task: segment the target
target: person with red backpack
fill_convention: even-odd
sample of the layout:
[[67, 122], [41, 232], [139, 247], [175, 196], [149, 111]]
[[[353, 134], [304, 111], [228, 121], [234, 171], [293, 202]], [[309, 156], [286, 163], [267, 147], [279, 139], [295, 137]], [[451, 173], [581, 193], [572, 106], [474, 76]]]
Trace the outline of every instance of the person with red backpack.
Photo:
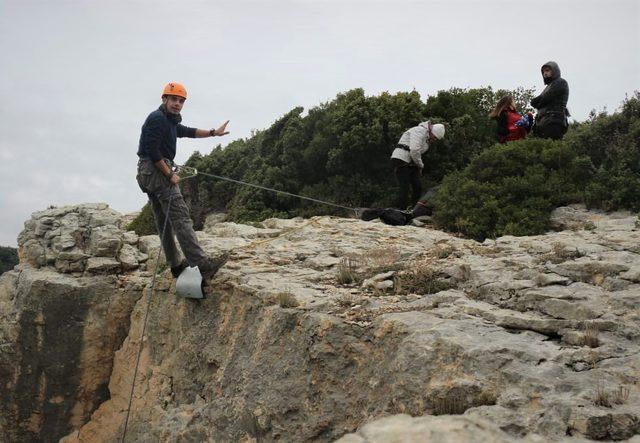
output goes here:
[[516, 111], [513, 98], [508, 95], [501, 98], [489, 115], [489, 117], [497, 120], [497, 134], [499, 143], [504, 143], [525, 138], [530, 130], [533, 123], [533, 117], [531, 113], [528, 113], [523, 116]]

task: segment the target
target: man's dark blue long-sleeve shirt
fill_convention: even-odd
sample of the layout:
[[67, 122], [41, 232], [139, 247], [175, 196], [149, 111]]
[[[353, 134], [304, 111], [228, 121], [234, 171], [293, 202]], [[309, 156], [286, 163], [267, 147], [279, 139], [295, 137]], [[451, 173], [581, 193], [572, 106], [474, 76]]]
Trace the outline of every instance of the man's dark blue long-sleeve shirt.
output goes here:
[[150, 158], [154, 163], [165, 158], [171, 160], [175, 159], [176, 151], [176, 141], [177, 137], [184, 137], [195, 138], [196, 129], [184, 126], [180, 123], [181, 119], [180, 115], [175, 115], [168, 113], [164, 107], [160, 106], [161, 107], [149, 114], [142, 127], [137, 155], [142, 158]]

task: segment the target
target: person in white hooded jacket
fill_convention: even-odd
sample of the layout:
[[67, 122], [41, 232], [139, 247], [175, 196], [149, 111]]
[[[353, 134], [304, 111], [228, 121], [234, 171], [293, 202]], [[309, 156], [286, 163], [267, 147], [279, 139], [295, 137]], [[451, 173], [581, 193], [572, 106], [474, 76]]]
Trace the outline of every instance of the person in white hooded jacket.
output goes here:
[[435, 139], [444, 139], [445, 129], [444, 124], [431, 124], [428, 120], [405, 131], [400, 138], [397, 146], [391, 155], [391, 159], [398, 184], [398, 191], [396, 203], [396, 207], [404, 210], [409, 206], [408, 197], [409, 186], [412, 192], [411, 206], [415, 205], [422, 194], [421, 177], [424, 164], [422, 160], [422, 156], [429, 148], [429, 142]]

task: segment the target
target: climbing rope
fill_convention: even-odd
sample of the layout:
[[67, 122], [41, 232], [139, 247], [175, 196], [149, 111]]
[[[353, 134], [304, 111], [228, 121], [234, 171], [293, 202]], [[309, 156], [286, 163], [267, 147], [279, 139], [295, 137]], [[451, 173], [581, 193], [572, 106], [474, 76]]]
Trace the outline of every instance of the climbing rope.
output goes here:
[[[234, 183], [259, 189], [283, 195], [286, 195], [309, 201], [343, 209], [354, 212], [357, 218], [359, 215], [359, 209], [338, 204], [318, 199], [288, 192], [255, 184], [213, 174], [198, 171], [191, 167], [189, 172], [193, 172], [195, 177], [196, 174]], [[184, 166], [176, 165], [180, 168], [185, 168]]]
[[252, 242], [238, 248], [236, 249], [250, 249], [270, 242], [285, 237], [293, 232], [301, 230], [310, 225], [318, 226], [319, 225], [317, 220], [312, 219], [298, 226], [293, 227], [283, 231], [275, 237], [260, 240], [256, 240]]
[[160, 261], [160, 254], [162, 250], [162, 243], [164, 239], [169, 218], [169, 213], [173, 196], [172, 194], [169, 198], [168, 204], [160, 240], [162, 240], [156, 257], [156, 261], [150, 290], [145, 311], [145, 314], [143, 322], [143, 326], [140, 338], [133, 378], [129, 398], [125, 422], [122, 438], [120, 442], [124, 443], [127, 431], [134, 389], [138, 371], [140, 358], [143, 346], [143, 342], [146, 328], [149, 310], [154, 291], [157, 273]]

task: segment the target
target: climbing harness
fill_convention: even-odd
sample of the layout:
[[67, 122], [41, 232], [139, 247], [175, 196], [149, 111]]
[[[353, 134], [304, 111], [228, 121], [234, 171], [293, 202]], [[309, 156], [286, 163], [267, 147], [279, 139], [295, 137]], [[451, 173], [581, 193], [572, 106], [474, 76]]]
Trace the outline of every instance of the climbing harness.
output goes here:
[[175, 172], [180, 175], [181, 180], [189, 179], [190, 178], [194, 177], [199, 174], [198, 173], [197, 169], [192, 167], [188, 166], [173, 164], [174, 172]]

